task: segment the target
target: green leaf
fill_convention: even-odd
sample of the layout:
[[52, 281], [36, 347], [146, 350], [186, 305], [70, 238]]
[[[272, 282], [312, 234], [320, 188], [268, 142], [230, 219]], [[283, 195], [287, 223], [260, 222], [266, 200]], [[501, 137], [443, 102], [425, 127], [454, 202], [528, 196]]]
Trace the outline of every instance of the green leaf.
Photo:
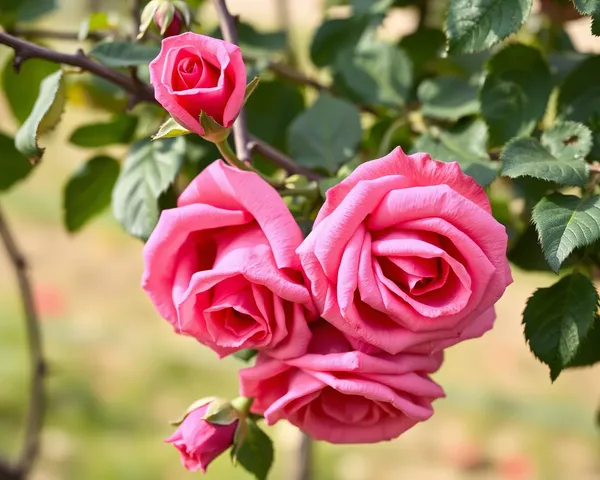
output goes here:
[[381, 105], [392, 107], [400, 107], [404, 105], [409, 95], [413, 80], [411, 62], [407, 54], [397, 47], [381, 42], [369, 42], [356, 49], [346, 49], [339, 54], [335, 63], [336, 69], [345, 85], [362, 101], [368, 104]]
[[600, 12], [600, 0], [573, 0], [575, 7], [581, 14], [585, 15], [589, 15], [596, 14]]
[[476, 52], [490, 48], [518, 30], [525, 21], [528, 16], [532, 6], [533, 0], [450, 0], [450, 4], [446, 24], [446, 29], [448, 40], [448, 52], [452, 55]]
[[253, 349], [243, 349], [232, 354], [232, 356], [236, 358], [245, 362], [248, 362], [258, 354], [258, 351]]
[[352, 158], [361, 139], [361, 133], [360, 115], [358, 109], [352, 104], [343, 100], [334, 98], [327, 94], [321, 94], [315, 103], [307, 110], [297, 117], [291, 125], [288, 134], [288, 144], [293, 157], [300, 163], [307, 166], [321, 168], [331, 173], [335, 172], [339, 166]]
[[600, 56], [595, 55], [582, 62], [566, 76], [560, 88], [557, 104], [558, 118], [584, 123], [593, 127], [594, 144], [592, 155], [596, 158], [600, 158], [600, 83], [595, 79], [600, 78]]
[[353, 12], [357, 13], [384, 14], [395, 3], [394, 0], [351, 0], [350, 2], [353, 8]]
[[156, 45], [122, 41], [108, 41], [96, 45], [93, 49], [89, 51], [89, 55], [95, 58], [107, 66], [115, 68], [120, 67], [125, 67], [147, 65], [159, 55], [160, 46]]
[[600, 238], [600, 195], [584, 199], [571, 195], [564, 195], [557, 192], [540, 200], [533, 210], [533, 221], [536, 227], [545, 257], [553, 270], [557, 272], [563, 262], [573, 250], [591, 244]]
[[9, 107], [17, 121], [21, 124], [26, 120], [32, 110], [37, 98], [42, 80], [59, 69], [59, 65], [40, 59], [29, 59], [21, 65], [19, 73], [15, 71], [12, 65], [12, 55], [5, 64], [2, 74], [2, 88], [4, 91], [4, 95]]
[[310, 47], [310, 55], [313, 62], [316, 66], [321, 67], [327, 66], [334, 63], [339, 52], [349, 47], [354, 47], [373, 21], [371, 15], [355, 15], [346, 19], [329, 19], [322, 23], [316, 31]]
[[575, 358], [580, 346], [587, 336], [593, 324], [598, 306], [598, 295], [592, 282], [585, 276], [579, 273], [574, 273], [563, 278], [551, 287], [538, 289], [528, 300], [523, 316], [523, 320], [525, 337], [534, 355], [550, 367], [550, 375], [553, 382], [561, 372]]
[[412, 152], [425, 152], [436, 159], [448, 162], [458, 162], [463, 172], [473, 177], [480, 185], [485, 186], [492, 182], [497, 176], [497, 164], [489, 159], [486, 148], [488, 136], [486, 126], [480, 119], [469, 122], [461, 122], [446, 131], [422, 134], [416, 141]]
[[156, 134], [151, 138], [155, 140], [162, 138], [170, 138], [188, 134], [192, 133], [184, 127], [179, 124], [170, 116], [160, 127]]
[[482, 87], [480, 97], [483, 116], [490, 129], [491, 144], [496, 145], [502, 145], [514, 137], [526, 136], [532, 133], [539, 120], [543, 117], [553, 86], [550, 72], [547, 64], [539, 51], [535, 48], [517, 44], [512, 44], [503, 49], [491, 58], [487, 66], [488, 74]]
[[542, 134], [541, 142], [532, 138], [521, 138], [515, 139], [507, 144], [501, 155], [503, 161], [501, 175], [513, 178], [528, 176], [554, 182], [563, 185], [583, 186], [588, 182], [589, 168], [583, 159], [589, 152], [591, 133], [582, 125], [571, 122], [559, 122]]
[[587, 367], [600, 362], [600, 317], [596, 316], [593, 324], [587, 335], [580, 344], [575, 356], [568, 364], [566, 368]]
[[25, 178], [30, 173], [33, 168], [31, 162], [16, 149], [14, 144], [14, 140], [0, 132], [0, 191], [4, 191], [10, 188], [17, 182]]
[[39, 17], [47, 14], [56, 9], [58, 5], [56, 0], [22, 0], [19, 2], [18, 13], [18, 21], [31, 22]]
[[18, 150], [29, 158], [35, 163], [43, 156], [44, 149], [39, 147], [37, 142], [39, 136], [53, 128], [59, 121], [63, 111], [65, 102], [65, 96], [64, 85], [62, 81], [62, 71], [60, 70], [45, 78], [41, 83], [38, 97], [29, 116], [17, 132], [15, 138], [15, 145]]
[[65, 187], [63, 200], [64, 216], [64, 222], [69, 232], [75, 232], [79, 230], [92, 218], [101, 212], [110, 205], [112, 190], [119, 174], [119, 163], [115, 159], [105, 156], [98, 156], [89, 160], [78, 169], [68, 181]]
[[406, 53], [409, 57], [413, 66], [415, 76], [420, 76], [421, 74], [430, 70], [433, 62], [439, 58], [444, 50], [446, 39], [444, 33], [438, 29], [422, 27], [401, 39], [399, 45]]
[[179, 137], [153, 141], [146, 139], [134, 143], [127, 157], [112, 194], [112, 207], [114, 216], [123, 226], [128, 233], [135, 237], [147, 239], [155, 226], [159, 216], [159, 198], [169, 187], [175, 179], [183, 163], [185, 152], [185, 140]]
[[109, 121], [104, 123], [93, 123], [78, 127], [72, 134], [69, 141], [75, 145], [82, 147], [92, 148], [116, 144], [126, 144], [130, 142], [135, 132], [137, 126], [138, 120], [136, 116], [125, 114], [119, 114]]
[[423, 114], [429, 117], [445, 120], [454, 120], [466, 116], [475, 114], [479, 112], [480, 106], [478, 96], [478, 86], [460, 77], [441, 76], [436, 78], [426, 80], [421, 83], [418, 90], [418, 96], [419, 100], [422, 104], [422, 110]]
[[255, 476], [256, 480], [266, 480], [273, 461], [274, 455], [273, 445], [271, 439], [261, 430], [253, 419], [249, 418], [246, 421], [245, 437], [240, 445], [236, 447], [234, 460], [238, 462], [242, 467]]
[[534, 225], [528, 225], [527, 229], [519, 236], [517, 240], [508, 252], [507, 256], [509, 261], [521, 269], [527, 271], [541, 271], [550, 272], [552, 271], [545, 257], [538, 239], [538, 234]]

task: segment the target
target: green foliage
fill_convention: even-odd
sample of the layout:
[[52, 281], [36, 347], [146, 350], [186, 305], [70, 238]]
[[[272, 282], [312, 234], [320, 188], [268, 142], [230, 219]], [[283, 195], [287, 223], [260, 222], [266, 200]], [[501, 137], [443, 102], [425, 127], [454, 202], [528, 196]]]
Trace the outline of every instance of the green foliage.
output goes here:
[[461, 77], [449, 76], [439, 76], [439, 77], [423, 81], [420, 85], [418, 92], [418, 96], [419, 100], [422, 104], [422, 111], [424, 115], [434, 118], [444, 120], [455, 120], [465, 116], [473, 115], [478, 113], [480, 109], [480, 105], [478, 97], [478, 86]]
[[185, 147], [185, 142], [182, 137], [152, 141], [146, 138], [133, 144], [127, 157], [112, 193], [112, 204], [113, 214], [130, 235], [143, 239], [147, 239], [154, 228], [160, 214], [159, 199], [174, 181], [184, 161]]
[[549, 366], [551, 379], [555, 381], [561, 371], [565, 368], [575, 359], [580, 347], [588, 335], [593, 326], [598, 306], [598, 294], [592, 282], [585, 276], [579, 273], [574, 273], [565, 277], [551, 287], [538, 289], [529, 299], [523, 315], [525, 337], [532, 351], [537, 358]]
[[523, 176], [529, 176], [565, 185], [584, 186], [588, 179], [589, 169], [584, 159], [590, 151], [591, 145], [591, 133], [585, 126], [572, 122], [562, 122], [556, 124], [550, 129], [543, 133], [540, 141], [533, 138], [518, 138], [508, 143], [502, 153], [503, 165], [501, 174], [513, 178]]
[[246, 426], [242, 443], [235, 450], [232, 454], [238, 463], [258, 480], [266, 480], [273, 461], [274, 455], [272, 440], [261, 430], [253, 419], [249, 418], [245, 420]]
[[502, 50], [491, 58], [487, 66], [488, 73], [481, 91], [482, 114], [490, 130], [491, 144], [500, 146], [514, 137], [526, 136], [532, 133], [537, 123], [544, 114], [552, 88], [552, 82], [549, 69], [539, 50], [519, 44], [512, 44]]
[[64, 85], [62, 81], [62, 72], [60, 70], [48, 76], [41, 82], [40, 87], [39, 95], [29, 116], [18, 131], [15, 137], [15, 145], [18, 150], [29, 158], [34, 162], [39, 161], [45, 150], [38, 145], [38, 137], [56, 126], [63, 112], [65, 101]]
[[4, 67], [2, 73], [2, 87], [6, 101], [17, 121], [21, 124], [26, 120], [32, 110], [38, 96], [40, 85], [42, 80], [59, 69], [59, 65], [44, 60], [36, 59], [32, 59], [22, 64], [17, 74], [12, 64], [12, 58], [9, 58]]
[[126, 144], [130, 142], [136, 129], [138, 122], [138, 117], [126, 114], [119, 114], [108, 122], [87, 124], [79, 127], [73, 132], [69, 140], [73, 144], [82, 147], [92, 148], [105, 146], [115, 144]]
[[450, 4], [446, 24], [446, 30], [448, 38], [448, 50], [451, 55], [477, 52], [492, 47], [508, 36], [516, 32], [525, 21], [531, 9], [532, 0], [450, 0]]
[[485, 186], [492, 182], [497, 177], [497, 165], [490, 160], [486, 147], [488, 136], [487, 129], [484, 123], [478, 120], [463, 122], [446, 131], [433, 130], [418, 137], [412, 151], [422, 151], [430, 154], [433, 158], [449, 162], [458, 162], [463, 172], [473, 177], [480, 185]]
[[412, 75], [412, 67], [409, 57], [400, 49], [386, 43], [374, 42], [368, 42], [355, 49], [348, 48], [338, 54], [335, 67], [345, 85], [356, 95], [357, 99], [367, 104], [376, 105], [383, 105], [391, 107], [402, 107], [409, 96], [413, 80]]
[[113, 158], [105, 156], [98, 156], [89, 160], [80, 167], [68, 181], [65, 187], [63, 200], [64, 222], [68, 231], [73, 233], [79, 230], [92, 218], [110, 205], [111, 193], [118, 177], [120, 168], [118, 161]]
[[14, 144], [14, 140], [10, 137], [0, 132], [0, 192], [9, 189], [17, 182], [25, 178], [31, 171], [33, 166], [24, 155], [17, 150]]
[[290, 127], [288, 140], [291, 153], [299, 163], [307, 166], [320, 168], [331, 173], [335, 172], [339, 166], [352, 158], [356, 152], [356, 148], [361, 138], [361, 129], [359, 113], [358, 109], [351, 103], [322, 94], [312, 106], [296, 118]]
[[356, 15], [346, 19], [330, 19], [325, 21], [316, 31], [310, 47], [310, 55], [313, 62], [316, 66], [322, 67], [330, 65], [334, 63], [339, 52], [356, 45], [361, 37], [372, 22], [372, 18], [368, 15]]
[[161, 48], [157, 45], [143, 44], [135, 42], [117, 41], [109, 41], [100, 43], [90, 50], [89, 55], [95, 58], [104, 64], [110, 67], [129, 67], [133, 66], [148, 65], [158, 54]]
[[589, 245], [600, 238], [600, 196], [595, 196], [588, 198], [581, 198], [571, 195], [566, 195], [555, 193], [542, 199], [535, 207], [533, 211], [533, 218], [546, 259], [554, 271], [557, 273], [563, 261], [577, 248]]

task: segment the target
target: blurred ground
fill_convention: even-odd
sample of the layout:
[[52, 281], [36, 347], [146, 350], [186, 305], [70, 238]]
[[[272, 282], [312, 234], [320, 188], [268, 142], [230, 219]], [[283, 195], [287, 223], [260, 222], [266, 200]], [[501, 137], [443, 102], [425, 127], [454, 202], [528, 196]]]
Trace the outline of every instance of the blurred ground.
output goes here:
[[[61, 190], [69, 174], [92, 153], [68, 146], [66, 140], [73, 128], [87, 118], [99, 119], [93, 112], [70, 109], [59, 129], [50, 137], [43, 163], [27, 181], [0, 199], [31, 263], [50, 366], [50, 410], [41, 459], [33, 476], [35, 480], [168, 480], [199, 477], [182, 469], [174, 449], [161, 443], [172, 431], [167, 422], [177, 417], [196, 398], [208, 395], [234, 396], [237, 389], [235, 371], [241, 364], [233, 359], [218, 361], [213, 353], [188, 339], [172, 335], [170, 326], [156, 315], [139, 286], [141, 270], [141, 243], [127, 237], [106, 213], [77, 236], [69, 236], [61, 226]], [[564, 373], [552, 386], [545, 368], [533, 358], [523, 340], [520, 317], [526, 299], [535, 287], [550, 284], [554, 279], [514, 272], [515, 282], [498, 305], [497, 327], [483, 338], [449, 349], [444, 366], [436, 378], [447, 390], [447, 398], [436, 403], [436, 416], [393, 442], [375, 445], [346, 446], [316, 445], [315, 478], [319, 480], [413, 480], [493, 479], [600, 480], [600, 440], [592, 419], [600, 397], [599, 368]], [[24, 411], [28, 375], [20, 306], [9, 265], [0, 254], [0, 452], [15, 452], [20, 444], [19, 423]], [[277, 443], [277, 459], [273, 479], [288, 479], [298, 438], [294, 429], [282, 423], [269, 431]], [[210, 467], [209, 479], [246, 479], [251, 477], [231, 467], [225, 455]], [[292, 1], [295, 22], [303, 15], [309, 25], [320, 16], [316, 0]], [[259, 14], [268, 24], [267, 0], [255, 2], [231, 1], [234, 12]], [[14, 128], [0, 102], [0, 128], [10, 131]]]

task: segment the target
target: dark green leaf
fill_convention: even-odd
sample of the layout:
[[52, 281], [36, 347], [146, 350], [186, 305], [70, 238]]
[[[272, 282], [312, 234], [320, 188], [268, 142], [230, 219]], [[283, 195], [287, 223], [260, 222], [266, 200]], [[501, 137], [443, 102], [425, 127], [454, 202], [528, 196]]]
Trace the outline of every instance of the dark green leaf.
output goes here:
[[156, 45], [133, 42], [121, 41], [107, 41], [96, 45], [93, 49], [89, 51], [89, 55], [94, 57], [107, 66], [114, 68], [147, 65], [157, 56], [160, 50], [160, 46]]
[[496, 145], [502, 145], [514, 137], [526, 136], [532, 133], [539, 120], [543, 117], [552, 88], [552, 80], [548, 66], [538, 49], [518, 44], [511, 44], [492, 57], [487, 66], [488, 73], [481, 91], [481, 100], [482, 114], [490, 129], [491, 144]]
[[8, 189], [20, 180], [26, 177], [31, 171], [33, 166], [26, 157], [21, 154], [15, 147], [13, 139], [0, 132], [0, 191], [4, 191]]
[[249, 418], [246, 420], [247, 424], [246, 434], [242, 444], [236, 449], [235, 458], [242, 467], [255, 476], [257, 480], [266, 480], [273, 461], [274, 455], [273, 447], [271, 439], [260, 429], [254, 420]]
[[157, 140], [144, 139], [133, 144], [127, 157], [112, 194], [112, 207], [114, 216], [132, 236], [143, 239], [147, 239], [155, 226], [159, 216], [159, 198], [169, 187], [173, 182], [181, 167], [184, 159], [186, 142], [181, 136], [176, 138]]
[[234, 357], [245, 362], [248, 362], [258, 354], [258, 351], [253, 349], [244, 349], [233, 353], [233, 357]]
[[347, 48], [339, 54], [335, 63], [336, 69], [345, 85], [362, 101], [368, 104], [383, 105], [393, 107], [400, 107], [404, 105], [410, 92], [413, 79], [411, 62], [408, 56], [400, 49], [389, 44], [377, 42], [369, 42], [355, 49]]
[[478, 113], [480, 108], [478, 96], [478, 86], [462, 78], [458, 77], [441, 76], [436, 78], [426, 80], [421, 83], [418, 90], [418, 96], [419, 100], [422, 104], [422, 110], [424, 115], [434, 118], [451, 120]]
[[549, 366], [551, 378], [554, 382], [560, 373], [575, 358], [580, 346], [587, 336], [593, 324], [598, 306], [598, 295], [592, 282], [585, 276], [579, 273], [574, 273], [563, 278], [551, 287], [538, 289], [529, 299], [523, 315], [524, 333], [533, 354], [540, 360]]
[[5, 65], [2, 74], [2, 86], [6, 100], [14, 116], [22, 124], [27, 118], [32, 110], [38, 96], [40, 85], [42, 80], [59, 69], [59, 65], [44, 60], [36, 59], [29, 59], [21, 65], [20, 73], [16, 73], [12, 65], [12, 55]]
[[115, 144], [126, 144], [130, 142], [135, 131], [138, 121], [136, 116], [125, 114], [119, 114], [109, 121], [104, 123], [87, 124], [76, 129], [72, 134], [70, 138], [70, 142], [78, 146], [91, 148], [105, 146]]
[[552, 271], [548, 264], [538, 240], [538, 235], [534, 225], [528, 225], [527, 229], [521, 234], [515, 243], [508, 252], [508, 258], [510, 262], [525, 271], [543, 271], [550, 272]]
[[588, 125], [592, 128], [594, 139], [594, 145], [592, 153], [593, 158], [600, 158], [600, 83], [595, 80], [600, 77], [600, 56], [596, 55], [585, 60], [568, 74], [560, 88], [559, 92], [557, 108], [559, 118], [580, 122]]
[[38, 97], [29, 116], [17, 132], [15, 138], [15, 146], [22, 153], [35, 162], [39, 160], [43, 154], [44, 149], [39, 147], [37, 142], [39, 136], [54, 128], [60, 119], [64, 108], [65, 100], [65, 92], [64, 85], [62, 81], [62, 71], [59, 70], [45, 78], [41, 83]]
[[448, 40], [448, 49], [450, 54], [472, 53], [490, 48], [518, 30], [525, 21], [528, 16], [532, 6], [532, 0], [451, 0], [447, 18], [446, 29]]
[[334, 98], [326, 94], [322, 94], [310, 108], [297, 117], [291, 125], [288, 134], [288, 144], [293, 157], [301, 164], [311, 167], [316, 167], [326, 170], [331, 173], [335, 172], [339, 166], [352, 158], [361, 139], [361, 128], [359, 111], [354, 105], [343, 100]]
[[497, 164], [490, 161], [486, 148], [488, 138], [486, 125], [480, 119], [469, 122], [462, 122], [447, 131], [438, 132], [435, 136], [431, 133], [425, 133], [417, 139], [413, 148], [412, 152], [426, 152], [436, 159], [448, 162], [458, 162], [463, 172], [473, 177], [480, 185], [485, 186], [492, 182], [497, 176]]
[[[19, 2], [18, 13], [18, 21], [30, 22], [43, 15], [45, 15], [51, 12], [57, 8], [57, 0], [22, 0]], [[15, 0], [11, 1], [15, 3]]]
[[596, 316], [593, 324], [585, 339], [580, 344], [575, 356], [568, 364], [566, 368], [584, 367], [593, 365], [600, 362], [600, 317]]
[[410, 59], [414, 69], [415, 75], [420, 75], [424, 72], [428, 71], [432, 62], [439, 58], [444, 50], [446, 38], [442, 30], [423, 27], [401, 39], [399, 45], [406, 53]]
[[119, 164], [115, 159], [105, 156], [99, 156], [91, 159], [81, 166], [68, 181], [65, 188], [63, 201], [64, 215], [64, 221], [68, 232], [75, 232], [79, 230], [92, 218], [101, 212], [110, 205], [112, 190], [119, 174]]
[[562, 263], [574, 249], [589, 245], [600, 238], [600, 195], [584, 199], [571, 195], [563, 195], [559, 193], [555, 193], [541, 200], [533, 210], [533, 218], [546, 259], [554, 271], [557, 273]]
[[586, 15], [591, 15], [600, 12], [600, 0], [573, 0], [575, 7], [581, 14]]
[[311, 59], [316, 66], [322, 67], [333, 64], [339, 52], [349, 47], [355, 46], [373, 20], [371, 16], [367, 15], [355, 15], [347, 19], [330, 19], [321, 24], [317, 30], [311, 44], [310, 51]]
[[501, 155], [503, 162], [501, 174], [512, 178], [528, 176], [554, 182], [563, 185], [583, 186], [587, 183], [589, 169], [583, 158], [589, 153], [591, 133], [582, 125], [572, 122], [559, 122], [542, 134], [541, 142], [532, 138], [521, 138], [515, 139], [507, 144]]
[[351, 4], [353, 8], [354, 13], [386, 14], [387, 10], [396, 2], [393, 0], [351, 0]]

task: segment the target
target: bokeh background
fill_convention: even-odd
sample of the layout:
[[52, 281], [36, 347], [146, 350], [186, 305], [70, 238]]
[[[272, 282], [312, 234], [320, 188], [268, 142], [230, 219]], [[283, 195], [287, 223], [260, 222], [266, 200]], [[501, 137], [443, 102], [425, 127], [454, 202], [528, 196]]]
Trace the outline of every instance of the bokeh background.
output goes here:
[[[101, 121], [108, 114], [71, 105], [58, 129], [46, 140], [47, 150], [42, 164], [28, 180], [0, 198], [1, 203], [30, 261], [36, 301], [41, 315], [47, 357], [49, 361], [49, 410], [41, 457], [32, 476], [33, 480], [167, 480], [200, 477], [181, 468], [177, 451], [161, 442], [172, 432], [168, 422], [180, 415], [194, 399], [207, 395], [235, 396], [237, 392], [236, 370], [243, 365], [234, 359], [217, 360], [215, 355], [192, 340], [174, 335], [170, 326], [156, 315], [139, 286], [142, 268], [141, 243], [127, 236], [107, 212], [74, 237], [62, 228], [61, 190], [68, 177], [89, 154], [66, 143], [75, 126], [89, 120]], [[377, 445], [337, 446], [320, 443], [314, 445], [314, 477], [319, 480], [480, 479], [600, 480], [600, 436], [594, 418], [600, 399], [600, 368], [564, 372], [552, 385], [546, 368], [534, 359], [524, 341], [520, 321], [525, 302], [535, 287], [550, 285], [554, 278], [514, 271], [515, 282], [497, 306], [498, 318], [495, 329], [482, 338], [449, 349], [443, 369], [434, 377], [446, 388], [447, 398], [435, 403], [435, 417], [392, 442]], [[0, 254], [0, 451], [12, 454], [19, 448], [29, 375], [21, 308], [12, 271], [4, 256]], [[312, 29], [319, 23], [323, 12], [321, 0], [288, 0], [287, 20], [279, 0], [229, 0], [230, 10], [263, 29], [277, 28], [287, 21], [297, 53], [305, 56]], [[75, 29], [92, 9], [126, 9], [125, 1], [62, 0], [60, 10], [39, 24], [47, 28]], [[272, 479], [289, 479], [300, 438], [295, 428], [282, 423], [267, 430], [276, 443], [276, 460]], [[411, 10], [400, 10], [384, 23], [385, 35], [398, 37], [413, 30], [416, 16]], [[600, 51], [600, 39], [590, 37], [586, 18], [567, 25], [579, 49]], [[232, 467], [227, 454], [212, 464], [206, 479], [250, 479], [249, 474]], [[0, 129], [13, 133], [16, 126], [0, 95]], [[199, 19], [208, 25], [216, 22], [209, 4]], [[55, 43], [56, 47], [74, 52], [74, 43]], [[0, 50], [0, 62], [8, 60], [8, 48]]]

